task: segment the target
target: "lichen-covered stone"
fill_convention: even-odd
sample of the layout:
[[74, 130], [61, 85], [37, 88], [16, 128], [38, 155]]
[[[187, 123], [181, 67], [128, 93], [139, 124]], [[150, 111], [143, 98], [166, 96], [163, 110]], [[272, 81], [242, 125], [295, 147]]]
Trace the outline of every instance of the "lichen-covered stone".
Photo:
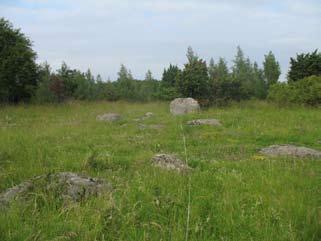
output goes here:
[[200, 110], [200, 106], [198, 102], [195, 99], [191, 98], [175, 98], [170, 104], [170, 112], [174, 115], [181, 115], [185, 114], [198, 112]]
[[321, 151], [320, 151], [305, 147], [292, 145], [287, 144], [285, 145], [274, 145], [261, 149], [260, 153], [265, 155], [272, 156], [283, 156], [302, 157], [300, 158], [306, 157], [317, 158], [321, 158]]
[[108, 192], [112, 190], [112, 186], [106, 180], [84, 176], [69, 172], [63, 172], [59, 173], [55, 173], [46, 175], [38, 176], [13, 187], [8, 189], [0, 194], [0, 204], [5, 205], [10, 204], [13, 200], [20, 199], [27, 199], [29, 193], [45, 192], [51, 194], [53, 194], [64, 201], [73, 201], [77, 202], [85, 199], [91, 196], [97, 196], [103, 193]]
[[190, 168], [187, 164], [174, 155], [168, 154], [156, 154], [152, 159], [152, 163], [156, 166], [164, 169], [171, 170], [175, 170], [180, 172], [184, 171], [188, 171]]
[[188, 125], [197, 126], [204, 125], [217, 126], [221, 126], [221, 124], [219, 120], [215, 119], [198, 119], [196, 120], [192, 120], [187, 122]]

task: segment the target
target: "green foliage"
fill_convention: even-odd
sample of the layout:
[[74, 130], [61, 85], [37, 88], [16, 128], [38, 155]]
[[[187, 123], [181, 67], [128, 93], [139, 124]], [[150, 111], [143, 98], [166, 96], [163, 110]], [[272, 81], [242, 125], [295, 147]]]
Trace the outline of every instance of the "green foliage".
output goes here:
[[305, 54], [303, 53], [301, 54], [297, 54], [296, 58], [291, 58], [290, 61], [290, 69], [288, 73], [288, 78], [289, 82], [294, 82], [302, 79], [309, 76], [314, 75], [318, 76], [321, 75], [321, 53], [316, 50], [314, 52]]
[[96, 94], [97, 88], [95, 88], [95, 80], [90, 71], [89, 69], [85, 74], [78, 72], [80, 71], [75, 71], [72, 78], [76, 84], [76, 88], [74, 90], [73, 94], [72, 94], [74, 98], [81, 100], [93, 100], [98, 99], [98, 95], [97, 97]]
[[33, 97], [33, 101], [37, 103], [52, 103], [56, 102], [56, 99], [54, 93], [50, 90], [51, 76], [52, 75], [50, 65], [46, 62], [38, 66], [39, 81], [38, 86]]
[[180, 96], [180, 94], [177, 88], [177, 77], [181, 71], [176, 65], [173, 65], [171, 63], [168, 69], [164, 69], [161, 82], [160, 84], [160, 88], [158, 94], [158, 99], [165, 100], [172, 100]]
[[277, 83], [279, 78], [281, 74], [280, 66], [271, 50], [265, 57], [263, 64], [264, 68], [264, 75], [267, 81], [267, 83], [268, 87], [272, 85]]
[[244, 54], [241, 48], [239, 46], [237, 49], [237, 53], [234, 60], [234, 64], [232, 70], [232, 78], [236, 81], [240, 83], [240, 93], [242, 99], [256, 98], [261, 99], [266, 98], [267, 92], [267, 85], [264, 79], [264, 74], [263, 70], [259, 68], [257, 62], [252, 63], [249, 58], [245, 58]]
[[55, 98], [55, 102], [63, 102], [66, 96], [66, 89], [64, 80], [58, 75], [51, 75], [50, 78], [49, 90], [52, 92]]
[[209, 80], [208, 71], [207, 67], [206, 62], [196, 56], [193, 52], [189, 47], [187, 56], [189, 61], [184, 67], [183, 71], [178, 74], [177, 79], [177, 86], [179, 91], [183, 97], [191, 97], [199, 100], [203, 99], [207, 99], [209, 96]]
[[288, 104], [295, 101], [295, 97], [293, 95], [295, 92], [293, 86], [283, 82], [281, 83], [277, 83], [271, 86], [270, 87], [268, 96], [268, 100], [275, 102], [281, 105]]
[[226, 61], [221, 57], [216, 65], [213, 59], [211, 59], [209, 67], [210, 83], [210, 101], [216, 105], [225, 105], [232, 101], [239, 101], [241, 98], [241, 87], [240, 82], [232, 78], [232, 76], [228, 69]]
[[169, 69], [164, 69], [164, 71], [162, 77], [162, 81], [161, 79], [162, 86], [167, 87], [175, 87], [176, 85], [176, 80], [178, 73], [179, 75], [180, 69], [179, 70], [178, 66], [170, 64], [171, 65], [167, 68]]
[[231, 78], [225, 78], [227, 79], [217, 81], [213, 81], [211, 84], [211, 102], [216, 105], [226, 105], [230, 103], [232, 101], [240, 101], [242, 98], [241, 87], [240, 82], [236, 81]]
[[118, 73], [118, 77], [116, 85], [117, 86], [117, 90], [119, 94], [120, 98], [129, 100], [134, 99], [135, 95], [134, 97], [135, 82], [130, 71], [122, 64]]
[[68, 65], [64, 62], [63, 62], [60, 68], [60, 69], [57, 70], [57, 76], [58, 76], [63, 80], [65, 91], [65, 97], [67, 98], [71, 98], [77, 88], [77, 77], [79, 77], [79, 71], [70, 69]]
[[100, 81], [102, 80], [97, 80], [96, 84], [95, 85], [95, 99], [98, 100], [102, 100], [115, 101], [119, 99], [119, 95], [117, 91], [117, 88], [115, 84], [109, 81], [105, 82]]
[[190, 63], [197, 61], [199, 59], [198, 55], [194, 52], [191, 46], [189, 46], [187, 50], [187, 52], [186, 56], [188, 60], [189, 64]]
[[310, 76], [298, 81], [287, 84], [288, 83], [279, 83], [272, 86], [269, 92], [269, 99], [283, 105], [284, 104], [301, 104], [313, 106], [321, 105], [321, 76]]
[[257, 66], [259, 65], [255, 62], [253, 66], [253, 70], [254, 88], [254, 97], [258, 99], [264, 99], [267, 97], [268, 85], [264, 78], [264, 71]]
[[241, 48], [238, 45], [237, 49], [237, 53], [234, 60], [234, 64], [232, 70], [232, 74], [233, 78], [241, 84], [242, 97], [245, 99], [249, 98], [254, 95], [255, 91], [255, 86], [253, 76], [253, 70], [251, 62], [249, 58], [245, 58], [244, 54]]
[[28, 101], [32, 96], [37, 85], [37, 66], [35, 62], [36, 54], [32, 49], [32, 42], [18, 29], [14, 29], [11, 23], [3, 18], [0, 18], [0, 102], [11, 102]]
[[216, 69], [215, 62], [213, 58], [211, 58], [209, 64], [208, 68], [209, 78], [211, 79], [215, 79], [216, 77]]

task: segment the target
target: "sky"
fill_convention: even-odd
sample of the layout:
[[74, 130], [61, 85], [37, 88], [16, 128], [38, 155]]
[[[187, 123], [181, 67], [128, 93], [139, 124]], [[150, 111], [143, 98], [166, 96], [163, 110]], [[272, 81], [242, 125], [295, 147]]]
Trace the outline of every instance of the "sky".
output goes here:
[[231, 66], [238, 44], [250, 59], [258, 62], [261, 67], [265, 55], [271, 50], [275, 55], [281, 66], [282, 73], [281, 80], [285, 80], [290, 58], [299, 53], [321, 49], [321, 0], [164, 0], [21, 0], [0, 0], [0, 17], [4, 17], [13, 23], [14, 27], [19, 28], [33, 41], [33, 47], [38, 55], [37, 63], [47, 61], [55, 71], [64, 60], [71, 68], [76, 68], [85, 71], [90, 68], [93, 74], [101, 74], [104, 79], [116, 80], [121, 63], [129, 68], [135, 78], [142, 79], [149, 68], [152, 72], [154, 77], [161, 78], [163, 69], [171, 63], [182, 67], [186, 60], [186, 47], [191, 46], [200, 57], [208, 61], [212, 57], [216, 60], [220, 57], [224, 57]]

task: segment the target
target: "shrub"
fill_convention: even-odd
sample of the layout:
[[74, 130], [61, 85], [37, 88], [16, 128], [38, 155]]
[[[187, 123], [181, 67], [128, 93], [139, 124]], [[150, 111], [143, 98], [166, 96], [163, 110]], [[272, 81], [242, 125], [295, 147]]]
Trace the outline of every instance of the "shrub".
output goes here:
[[307, 105], [316, 106], [321, 104], [321, 76], [310, 76], [295, 82], [287, 84], [288, 83], [278, 83], [270, 87], [268, 99], [275, 102], [279, 104], [291, 104], [289, 103], [302, 104]]
[[301, 80], [294, 84], [295, 86], [295, 92], [298, 104], [299, 103], [305, 104], [313, 106], [320, 105], [321, 103], [321, 76], [311, 76]]

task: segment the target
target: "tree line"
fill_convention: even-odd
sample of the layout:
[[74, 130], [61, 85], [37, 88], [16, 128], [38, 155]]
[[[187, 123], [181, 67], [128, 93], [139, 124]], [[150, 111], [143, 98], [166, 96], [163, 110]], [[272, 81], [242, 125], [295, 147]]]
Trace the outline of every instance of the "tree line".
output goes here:
[[107, 100], [111, 101], [120, 100], [137, 101], [170, 100], [177, 97], [192, 97], [198, 100], [202, 105], [217, 104], [225, 104], [231, 101], [239, 101], [247, 99], [268, 99], [277, 102], [288, 102], [305, 103], [315, 105], [321, 103], [321, 54], [317, 50], [307, 54], [299, 54], [294, 58], [290, 58], [290, 66], [287, 83], [279, 83], [279, 78], [281, 74], [280, 65], [271, 51], [264, 56], [264, 60], [261, 67], [247, 57], [239, 46], [230, 69], [225, 58], [220, 58], [216, 61], [212, 58], [208, 63], [200, 57], [189, 46], [186, 54], [187, 60], [182, 69], [175, 65], [170, 64], [164, 71], [161, 80], [155, 79], [149, 69], [143, 80], [134, 79], [131, 72], [124, 64], [120, 66], [117, 81], [104, 81], [100, 75], [94, 77], [90, 70], [84, 72], [71, 68], [64, 62], [58, 70], [53, 71], [47, 62], [39, 65], [36, 62], [36, 54], [32, 48], [32, 43], [19, 29], [15, 29], [10, 22], [2, 18], [0, 22], [0, 102], [30, 102], [47, 103], [62, 102], [69, 99], [88, 100]]

